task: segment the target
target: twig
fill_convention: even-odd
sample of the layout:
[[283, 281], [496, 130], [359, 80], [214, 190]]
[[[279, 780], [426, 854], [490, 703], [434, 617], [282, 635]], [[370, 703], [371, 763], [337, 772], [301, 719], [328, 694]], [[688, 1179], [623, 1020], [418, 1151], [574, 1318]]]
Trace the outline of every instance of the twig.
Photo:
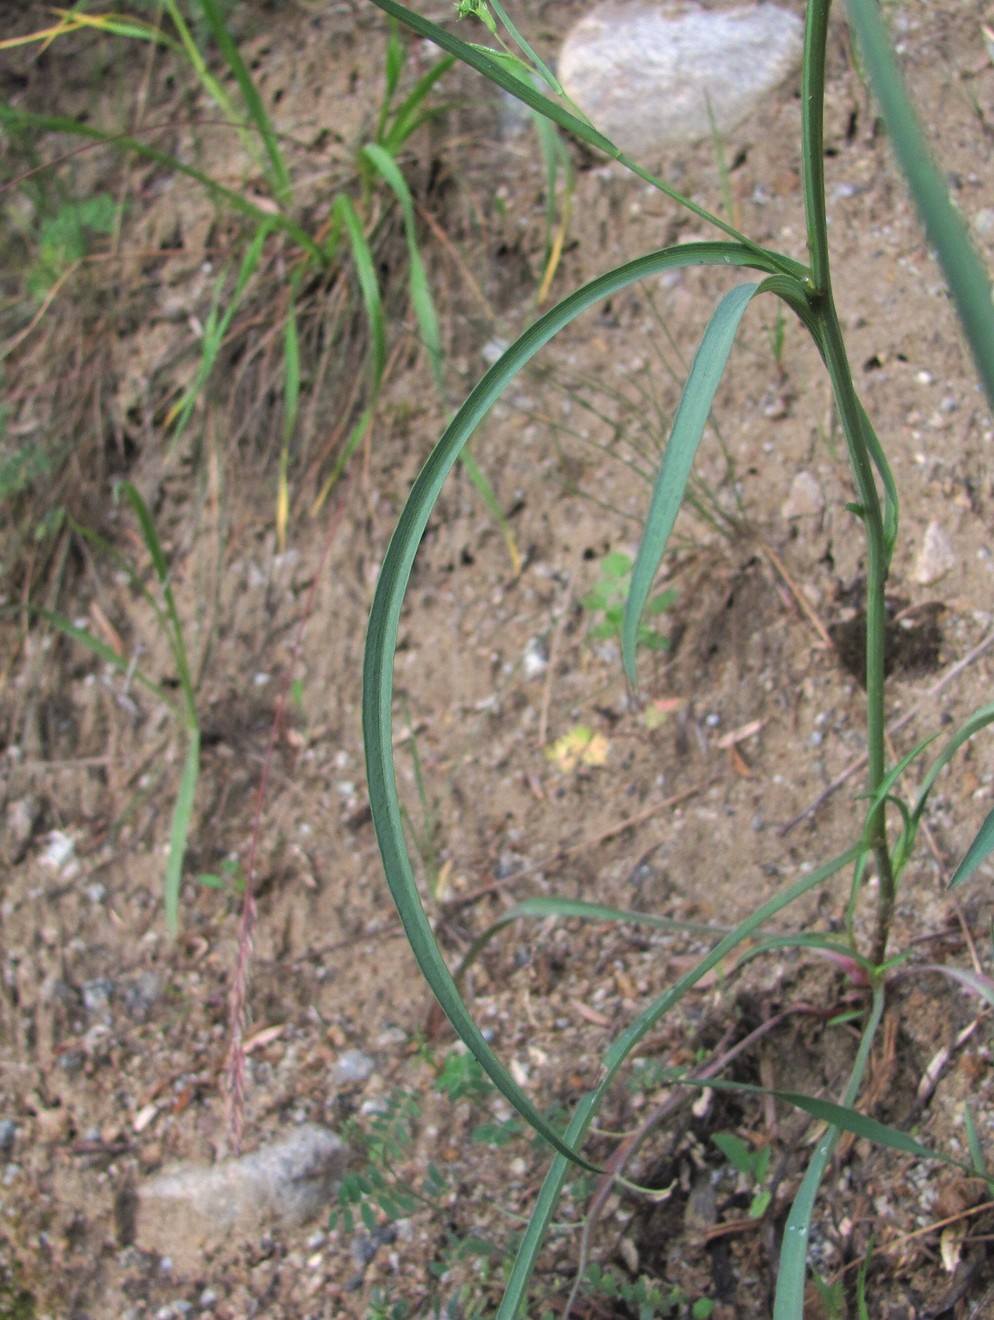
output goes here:
[[546, 676], [543, 689], [539, 720], [538, 743], [540, 747], [544, 747], [547, 741], [548, 723], [555, 663], [561, 639], [569, 613], [568, 599], [569, 587], [567, 582], [561, 589], [561, 607], [555, 623], [549, 647], [546, 669]]
[[789, 590], [798, 606], [807, 618], [828, 650], [834, 652], [836, 648], [826, 628], [799, 586], [794, 581], [781, 560], [767, 543], [757, 536], [756, 543], [761, 552], [766, 556]]

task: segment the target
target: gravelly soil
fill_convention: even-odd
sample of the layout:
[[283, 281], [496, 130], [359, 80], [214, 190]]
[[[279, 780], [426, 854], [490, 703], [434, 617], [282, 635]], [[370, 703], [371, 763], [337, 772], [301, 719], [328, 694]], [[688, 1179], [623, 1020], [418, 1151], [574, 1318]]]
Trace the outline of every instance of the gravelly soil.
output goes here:
[[[424, 1315], [464, 1293], [453, 1315], [494, 1312], [502, 1257], [464, 1248], [472, 1235], [503, 1251], [537, 1193], [546, 1158], [521, 1138], [499, 1149], [469, 1139], [482, 1119], [507, 1120], [503, 1104], [477, 1094], [452, 1102], [432, 1088], [452, 1041], [434, 1015], [388, 900], [369, 820], [357, 717], [362, 634], [379, 563], [406, 490], [443, 424], [409, 326], [373, 432], [339, 501], [308, 517], [342, 385], [314, 386], [287, 549], [278, 552], [272, 527], [279, 424], [265, 342], [234, 360], [187, 441], [169, 446], [162, 419], [196, 365], [190, 321], [210, 311], [212, 256], [231, 236], [195, 190], [166, 186], [141, 168], [123, 235], [98, 289], [83, 275], [55, 303], [47, 345], [28, 335], [10, 361], [11, 427], [53, 425], [71, 387], [104, 412], [62, 494], [72, 514], [136, 560], [143, 549], [110, 483], [125, 472], [154, 506], [197, 671], [204, 752], [178, 940], [164, 934], [160, 882], [183, 746], [163, 708], [69, 643], [5, 614], [3, 958], [0, 1127], [3, 1167], [0, 1315], [368, 1317], [380, 1295]], [[464, 473], [455, 475], [423, 540], [398, 654], [398, 766], [437, 936], [453, 963], [515, 900], [554, 893], [725, 928], [801, 872], [845, 850], [858, 828], [859, 773], [828, 793], [860, 756], [863, 699], [851, 654], [862, 564], [843, 446], [815, 356], [790, 324], [777, 362], [772, 308], [749, 314], [699, 467], [701, 512], [683, 515], [669, 565], [671, 650], [644, 657], [640, 698], [627, 693], [612, 640], [592, 639], [583, 600], [609, 550], [633, 552], [657, 456], [686, 362], [726, 278], [715, 271], [669, 278], [614, 299], [572, 329], [492, 413], [474, 447], [512, 521], [522, 572]], [[831, 237], [854, 377], [891, 457], [902, 496], [903, 536], [893, 571], [895, 656], [889, 705], [897, 756], [990, 698], [994, 430], [839, 21], [833, 28], [828, 123]], [[786, 1106], [707, 1091], [651, 1129], [630, 1174], [669, 1193], [656, 1201], [578, 1183], [538, 1275], [533, 1314], [561, 1313], [581, 1251], [580, 1224], [595, 1205], [590, 1257], [629, 1282], [642, 1276], [715, 1301], [715, 1317], [769, 1314], [775, 1248], [814, 1130]], [[256, 830], [258, 852], [244, 1125], [248, 1149], [306, 1119], [366, 1131], [387, 1099], [410, 1092], [421, 1107], [395, 1174], [417, 1182], [432, 1162], [441, 1170], [433, 1203], [370, 1233], [316, 1223], [221, 1244], [192, 1272], [123, 1242], [113, 1209], [120, 1192], [180, 1158], [206, 1162], [227, 1150], [224, 1079], [241, 898], [193, 882], [247, 851]], [[410, 173], [449, 245], [425, 246], [444, 321], [451, 402], [533, 314], [544, 243], [542, 166], [526, 130], [505, 126], [466, 76], [447, 118], [413, 143]], [[511, 926], [473, 966], [466, 991], [500, 1053], [543, 1104], [567, 1108], [596, 1077], [606, 1045], [710, 943], [704, 936], [549, 919]], [[821, 1204], [813, 1260], [832, 1279], [874, 1247], [867, 1282], [874, 1317], [981, 1316], [991, 1307], [986, 1212], [918, 1233], [981, 1204], [980, 1191], [954, 1173], [844, 1141]], [[784, 951], [707, 981], [641, 1048], [659, 1066], [688, 1066], [759, 1032], [725, 1075], [835, 1097], [843, 1085], [856, 1037], [828, 1021], [859, 998], [832, 967]], [[897, 978], [865, 1096], [868, 1111], [962, 1155], [966, 1101], [984, 1138], [993, 1112], [988, 1019], [952, 980], [923, 970]], [[951, 186], [985, 256], [994, 245], [994, 73], [972, 3], [899, 6], [902, 56]], [[328, 123], [358, 141], [384, 36], [370, 5], [247, 9], [238, 21], [263, 91], [304, 143]], [[993, 771], [983, 740], [944, 775], [896, 915], [894, 945], [924, 963], [989, 969], [989, 871], [955, 899], [944, 883], [988, 809]], [[578, 151], [573, 221], [554, 293], [642, 251], [697, 235], [660, 197]], [[802, 255], [797, 89], [789, 85], [727, 144], [736, 223], [760, 242]], [[173, 664], [149, 608], [107, 556], [68, 533], [41, 583], [45, 600], [118, 641], [160, 682]], [[709, 1137], [719, 1131], [771, 1146], [770, 1205], [760, 1219]], [[668, 177], [709, 206], [722, 206], [721, 179], [707, 144], [665, 162]], [[632, 1135], [671, 1095], [656, 1082], [614, 1096], [600, 1127]], [[787, 914], [791, 928], [838, 930], [849, 885], [845, 875]], [[13, 88], [36, 104], [52, 69], [82, 98], [56, 47], [41, 67], [7, 54]], [[580, 4], [516, 6], [549, 54]], [[584, 725], [598, 754], [575, 768], [556, 756], [557, 740]], [[935, 582], [920, 558], [933, 521], [953, 556]], [[143, 113], [168, 118], [177, 92], [152, 78]], [[78, 168], [99, 187], [120, 176], [120, 163], [89, 155]], [[574, 1315], [630, 1315], [625, 1302], [588, 1297]], [[67, 362], [67, 384], [48, 392], [53, 350]], [[350, 1049], [371, 1061], [352, 1081], [340, 1068]], [[113, 66], [105, 85], [130, 87], [131, 71]], [[286, 721], [266, 751], [291, 679]]]

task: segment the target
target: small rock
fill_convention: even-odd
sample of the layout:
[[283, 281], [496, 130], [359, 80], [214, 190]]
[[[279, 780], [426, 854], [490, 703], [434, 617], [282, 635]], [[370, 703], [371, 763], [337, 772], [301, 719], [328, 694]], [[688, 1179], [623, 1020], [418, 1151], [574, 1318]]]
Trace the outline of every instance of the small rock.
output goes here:
[[132, 1021], [143, 1023], [147, 1020], [152, 1009], [162, 993], [161, 979], [153, 971], [146, 971], [124, 987], [123, 1000], [126, 1013]]
[[538, 637], [534, 637], [528, 643], [522, 656], [522, 669], [526, 680], [532, 680], [544, 674], [548, 666], [548, 657], [544, 641]]
[[28, 796], [8, 804], [6, 811], [6, 832], [8, 860], [13, 864], [22, 860], [40, 814], [39, 804], [34, 797]]
[[559, 77], [568, 94], [598, 128], [630, 155], [657, 158], [666, 145], [704, 140], [711, 135], [711, 114], [722, 135], [735, 128], [764, 94], [774, 88], [799, 65], [803, 41], [803, 23], [792, 13], [769, 3], [724, 10], [703, 10], [690, 2], [655, 5], [607, 0], [578, 22], [565, 39], [559, 62]]
[[812, 473], [802, 470], [794, 477], [788, 497], [781, 509], [782, 517], [787, 521], [801, 517], [818, 516], [823, 513], [825, 506], [825, 497], [820, 485]]
[[203, 1269], [203, 1251], [239, 1238], [248, 1239], [272, 1227], [296, 1227], [328, 1208], [345, 1171], [348, 1151], [335, 1133], [320, 1124], [303, 1124], [281, 1139], [247, 1155], [211, 1166], [184, 1165], [155, 1176], [136, 1188], [128, 1188], [119, 1195], [116, 1208], [119, 1238], [126, 1244], [133, 1242], [140, 1250], [168, 1257], [179, 1272]]
[[957, 566], [957, 559], [950, 539], [937, 520], [933, 519], [928, 525], [914, 566], [914, 580], [922, 586], [932, 586]]
[[46, 838], [46, 845], [39, 859], [42, 865], [49, 869], [63, 873], [66, 878], [70, 878], [78, 872], [78, 864], [75, 859], [75, 840], [67, 833], [57, 830], [49, 833]]
[[972, 217], [972, 226], [978, 237], [987, 238], [994, 235], [994, 209], [988, 208], [982, 208]]
[[18, 1137], [18, 1129], [13, 1120], [8, 1119], [0, 1120], [0, 1154], [6, 1155], [11, 1152]]
[[110, 1003], [115, 991], [114, 982], [108, 978], [102, 977], [85, 982], [81, 990], [83, 1005], [88, 1014], [95, 1016], [110, 1017]]
[[356, 1048], [342, 1052], [332, 1070], [333, 1081], [339, 1085], [363, 1082], [372, 1074], [376, 1067], [375, 1060]]

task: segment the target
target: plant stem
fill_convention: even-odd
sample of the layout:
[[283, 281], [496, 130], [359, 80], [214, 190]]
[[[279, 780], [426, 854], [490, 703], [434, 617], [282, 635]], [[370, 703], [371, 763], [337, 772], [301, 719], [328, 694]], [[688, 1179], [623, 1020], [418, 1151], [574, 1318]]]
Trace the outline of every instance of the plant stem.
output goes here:
[[[810, 302], [818, 323], [821, 352], [831, 379], [858, 495], [857, 513], [863, 523], [867, 549], [866, 614], [866, 727], [868, 762], [868, 791], [873, 801], [886, 770], [884, 699], [885, 591], [890, 554], [868, 437], [869, 424], [854, 387], [831, 285], [824, 172], [824, 126], [825, 60], [830, 0], [808, 0], [802, 90], [802, 169], [811, 283]], [[875, 802], [866, 819], [864, 841], [876, 857], [879, 889], [871, 959], [879, 967], [884, 960], [895, 895], [895, 882], [886, 835], [885, 801]]]

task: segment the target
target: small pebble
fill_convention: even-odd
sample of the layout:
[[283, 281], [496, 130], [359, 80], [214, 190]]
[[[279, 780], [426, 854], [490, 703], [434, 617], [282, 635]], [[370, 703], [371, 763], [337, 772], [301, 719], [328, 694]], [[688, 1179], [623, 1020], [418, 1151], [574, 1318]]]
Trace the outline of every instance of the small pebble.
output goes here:
[[789, 521], [797, 518], [819, 516], [825, 509], [825, 497], [820, 485], [815, 477], [809, 471], [800, 471], [793, 479], [788, 497], [781, 509], [783, 518]]
[[339, 1057], [332, 1071], [332, 1080], [339, 1085], [363, 1082], [374, 1072], [376, 1065], [375, 1060], [358, 1049], [345, 1050]]
[[923, 586], [930, 586], [936, 583], [957, 566], [957, 559], [950, 538], [937, 520], [933, 519], [926, 529], [914, 568], [914, 581]]
[[115, 991], [115, 985], [109, 978], [101, 977], [85, 982], [82, 987], [82, 996], [84, 1008], [92, 1015], [109, 1013], [111, 999]]
[[13, 1120], [8, 1119], [0, 1120], [0, 1154], [9, 1154], [13, 1148], [18, 1136], [18, 1129]]
[[526, 679], [534, 679], [542, 675], [548, 667], [548, 658], [545, 645], [541, 638], [536, 637], [529, 641], [524, 652], [522, 662], [522, 668]]

